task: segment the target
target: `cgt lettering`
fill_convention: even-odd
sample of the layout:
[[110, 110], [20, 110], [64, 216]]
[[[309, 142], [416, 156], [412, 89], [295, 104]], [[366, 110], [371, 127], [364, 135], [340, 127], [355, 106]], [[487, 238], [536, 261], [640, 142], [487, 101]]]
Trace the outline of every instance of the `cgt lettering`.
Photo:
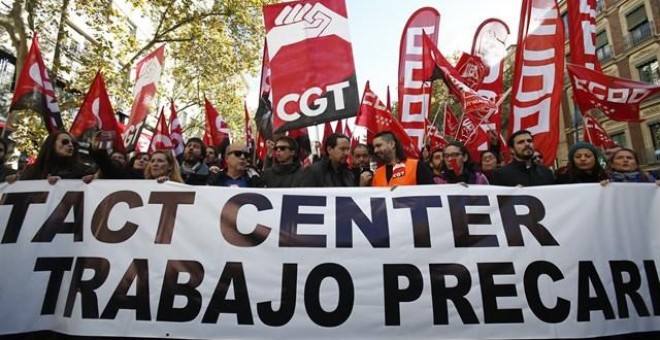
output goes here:
[[[304, 91], [301, 95], [296, 93], [284, 95], [277, 104], [277, 115], [284, 121], [289, 122], [294, 121], [300, 118], [301, 114], [310, 117], [317, 117], [326, 111], [328, 107], [328, 98], [323, 96], [324, 93], [329, 94], [331, 93], [334, 98], [334, 106], [336, 110], [344, 110], [345, 106], [344, 90], [350, 87], [349, 80], [344, 82], [328, 85], [325, 89], [325, 93], [320, 87], [312, 87]], [[296, 111], [286, 111], [287, 105], [291, 103], [297, 104], [299, 108], [300, 113]]]

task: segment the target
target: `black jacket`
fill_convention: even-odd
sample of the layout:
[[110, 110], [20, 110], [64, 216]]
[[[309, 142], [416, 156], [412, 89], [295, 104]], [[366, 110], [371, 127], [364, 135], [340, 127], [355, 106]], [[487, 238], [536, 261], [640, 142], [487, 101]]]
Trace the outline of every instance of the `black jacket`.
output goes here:
[[192, 185], [197, 185], [202, 186], [206, 185], [209, 180], [210, 171], [208, 167], [202, 160], [193, 167], [191, 171], [184, 169], [182, 162], [180, 168], [180, 172], [185, 184]]
[[[246, 179], [247, 183], [247, 187], [254, 188], [265, 187], [265, 184], [263, 180], [254, 169], [248, 169], [245, 173], [242, 178]], [[226, 186], [226, 181], [231, 179], [227, 174], [227, 169], [222, 169], [219, 173], [210, 175], [208, 182], [208, 185], [217, 186]]]
[[273, 188], [279, 188], [294, 187], [299, 178], [300, 172], [300, 163], [296, 161], [289, 164], [274, 164], [269, 168], [263, 172], [262, 178], [265, 183], [266, 187]]
[[528, 167], [526, 162], [522, 162], [515, 160], [501, 168], [495, 170], [493, 174], [493, 180], [492, 185], [509, 186], [515, 186], [519, 185], [526, 186], [550, 185], [555, 183], [554, 175], [551, 170], [543, 166], [540, 166], [533, 163]]
[[332, 168], [330, 160], [324, 157], [324, 158], [308, 167], [302, 172], [298, 187], [351, 187], [355, 186], [355, 179], [353, 173], [348, 167], [344, 166], [339, 167], [337, 171]]
[[5, 181], [6, 176], [16, 174], [16, 171], [13, 169], [3, 164], [0, 164], [0, 183]]

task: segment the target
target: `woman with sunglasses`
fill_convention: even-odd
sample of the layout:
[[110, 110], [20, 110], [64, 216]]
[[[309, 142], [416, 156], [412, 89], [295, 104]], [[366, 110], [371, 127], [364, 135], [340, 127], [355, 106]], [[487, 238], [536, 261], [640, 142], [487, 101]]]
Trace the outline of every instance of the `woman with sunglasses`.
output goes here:
[[179, 170], [177, 161], [173, 158], [171, 150], [160, 150], [153, 152], [147, 165], [144, 172], [144, 179], [156, 179], [158, 183], [162, 183], [166, 181], [178, 182], [179, 183], [184, 183]]
[[49, 135], [42, 145], [40, 151], [34, 164], [27, 167], [21, 177], [24, 180], [32, 180], [47, 179], [50, 184], [54, 184], [60, 179], [83, 179], [87, 182], [91, 181], [92, 177], [92, 170], [79, 160], [78, 153], [78, 147], [73, 137], [68, 132], [57, 132]]
[[471, 184], [489, 184], [489, 182], [485, 175], [475, 170], [466, 147], [461, 142], [455, 141], [447, 144], [443, 152], [444, 161], [441, 167], [441, 175], [433, 178], [436, 184], [443, 184], [456, 183], [464, 185]]

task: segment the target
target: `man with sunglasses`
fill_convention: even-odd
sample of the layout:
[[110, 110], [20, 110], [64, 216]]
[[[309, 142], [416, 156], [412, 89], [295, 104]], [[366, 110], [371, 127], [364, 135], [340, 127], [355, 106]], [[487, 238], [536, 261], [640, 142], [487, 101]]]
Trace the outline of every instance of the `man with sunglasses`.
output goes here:
[[262, 177], [265, 183], [266, 187], [277, 188], [290, 187], [294, 187], [295, 183], [299, 179], [300, 161], [297, 156], [298, 146], [295, 140], [287, 136], [283, 136], [276, 139], [274, 146], [274, 161], [271, 167], [265, 170]]
[[250, 156], [244, 144], [230, 144], [226, 149], [225, 156], [227, 167], [218, 173], [213, 175], [209, 181], [209, 185], [231, 187], [265, 187], [264, 182], [255, 169], [249, 167], [248, 161]]

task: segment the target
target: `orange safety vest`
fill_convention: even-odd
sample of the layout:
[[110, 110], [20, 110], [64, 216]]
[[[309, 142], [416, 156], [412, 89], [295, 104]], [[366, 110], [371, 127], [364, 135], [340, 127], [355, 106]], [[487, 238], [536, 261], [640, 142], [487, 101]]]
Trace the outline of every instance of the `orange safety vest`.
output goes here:
[[383, 187], [387, 186], [406, 185], [416, 185], [417, 183], [416, 173], [418, 160], [412, 159], [408, 159], [403, 163], [399, 163], [393, 166], [392, 177], [389, 182], [387, 181], [386, 170], [386, 166], [384, 165], [378, 168], [375, 173], [372, 182], [372, 186], [379, 186]]

